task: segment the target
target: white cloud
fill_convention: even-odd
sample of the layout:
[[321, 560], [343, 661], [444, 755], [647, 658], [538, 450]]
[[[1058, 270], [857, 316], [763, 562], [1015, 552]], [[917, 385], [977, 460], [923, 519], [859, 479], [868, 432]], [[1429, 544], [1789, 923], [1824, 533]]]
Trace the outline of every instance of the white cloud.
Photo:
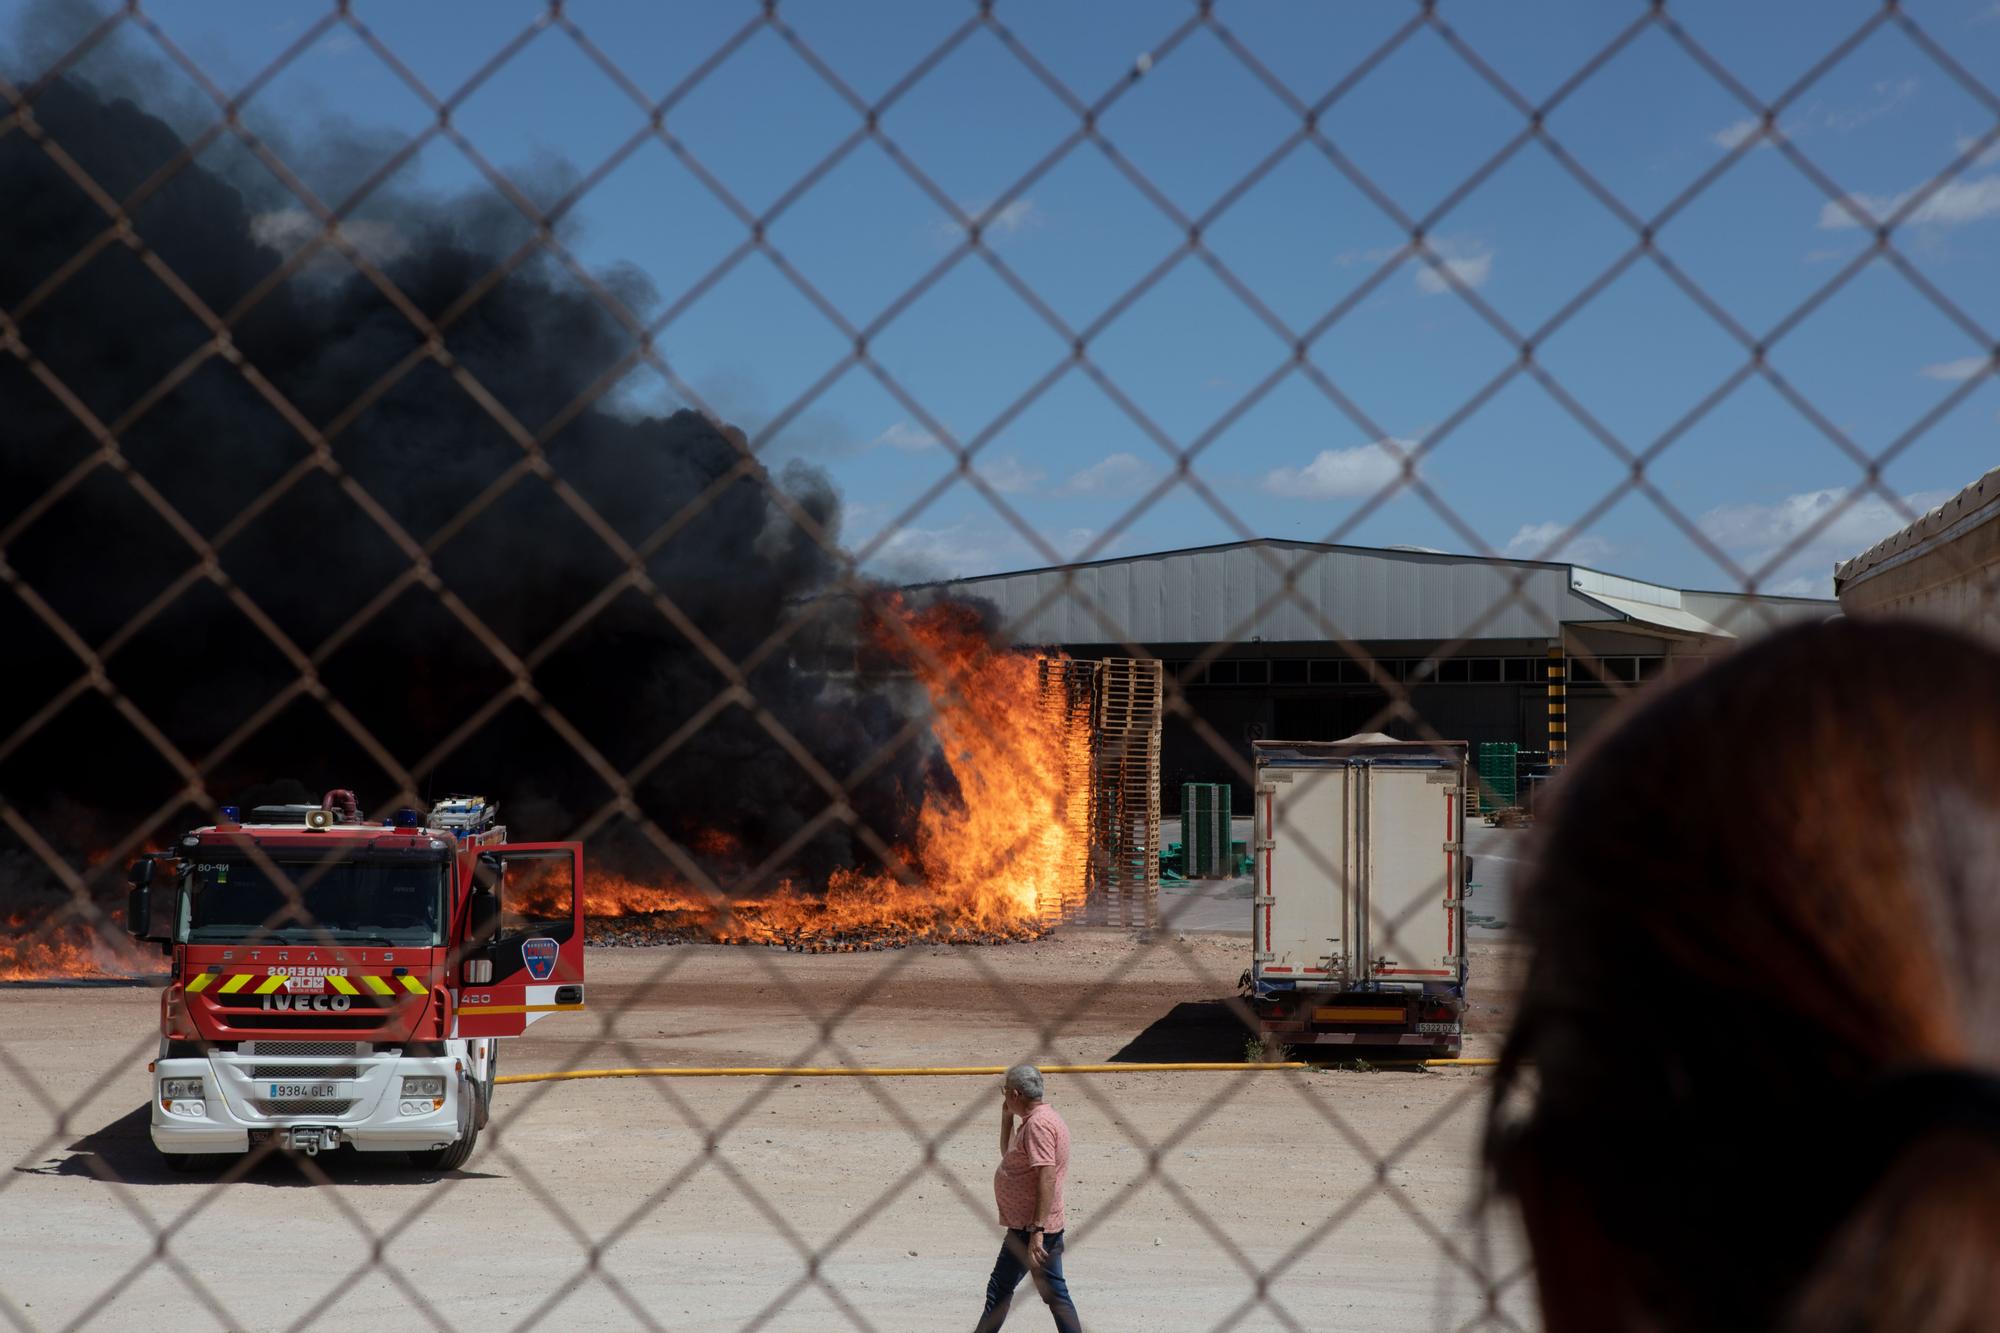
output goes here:
[[[1996, 139], [1972, 157], [1969, 167], [1981, 167], [2000, 164], [2000, 139]], [[1972, 152], [1978, 143], [1979, 139], [1972, 136], [1957, 136], [1954, 141], [1955, 151], [1960, 155]]]
[[[1439, 238], [1432, 241], [1431, 246], [1455, 279], [1465, 287], [1476, 289], [1482, 286], [1490, 276], [1495, 252], [1484, 244], [1466, 239]], [[1429, 296], [1451, 291], [1452, 286], [1438, 269], [1419, 259], [1415, 274], [1415, 283], [1419, 291]]]
[[[1491, 247], [1469, 237], [1432, 237], [1429, 243], [1431, 249], [1463, 286], [1477, 289], [1490, 278], [1495, 252]], [[1404, 245], [1396, 245], [1343, 251], [1334, 256], [1334, 265], [1344, 268], [1359, 265], [1380, 265], [1406, 253], [1415, 285], [1422, 294], [1433, 295], [1453, 290], [1444, 276], [1417, 252]]]
[[1963, 381], [1987, 372], [1993, 365], [1992, 359], [1984, 356], [1971, 356], [1924, 366], [1919, 373], [1928, 378], [1945, 381]]
[[1517, 558], [1594, 565], [1607, 561], [1614, 551], [1612, 543], [1602, 537], [1587, 533], [1579, 533], [1562, 540], [1569, 525], [1552, 521], [1523, 525], [1505, 545], [1504, 554]]
[[1034, 468], [1013, 455], [987, 455], [983, 453], [973, 460], [973, 466], [981, 478], [996, 491], [1005, 494], [1017, 494], [1029, 491], [1046, 478], [1046, 473]]
[[1316, 500], [1371, 496], [1387, 488], [1402, 475], [1403, 455], [1415, 446], [1413, 441], [1394, 439], [1342, 449], [1324, 449], [1302, 467], [1279, 467], [1266, 474], [1260, 484], [1263, 491], [1286, 498]]
[[[1046, 216], [1031, 198], [1023, 196], [1012, 200], [983, 218], [990, 208], [990, 203], [961, 205], [963, 211], [971, 220], [980, 224], [982, 238], [990, 240], [1004, 236], [1011, 236], [1042, 226]], [[966, 229], [954, 219], [940, 219], [938, 230], [942, 240], [955, 244], [964, 237]]]
[[875, 444], [913, 451], [929, 448], [937, 443], [936, 437], [926, 430], [907, 420], [900, 420], [876, 437]]
[[[1906, 225], [1952, 226], [1977, 221], [2000, 214], [2000, 174], [1972, 179], [1958, 178], [1945, 183], [1923, 200], [1904, 221]], [[1857, 193], [1849, 195], [1848, 199], [1878, 221], [1885, 219], [1915, 195], [1916, 191], [1907, 191], [1891, 196]], [[1838, 202], [1830, 201], [1822, 206], [1818, 224], [1821, 229], [1853, 228], [1863, 225]]]
[[1334, 263], [1340, 267], [1348, 267], [1360, 264], [1378, 265], [1390, 259], [1403, 251], [1405, 247], [1398, 245], [1343, 251], [1335, 256]]
[[[1769, 504], [1750, 503], [1719, 506], [1702, 515], [1697, 524], [1703, 533], [1751, 572], [1759, 570], [1782, 549], [1799, 538], [1849, 497], [1849, 488], [1836, 487], [1792, 494]], [[1860, 496], [1806, 540], [1767, 575], [1768, 591], [1809, 586], [1816, 590], [1809, 595], [1830, 595], [1832, 565], [1855, 555], [1905, 526], [1911, 520], [1880, 495], [1872, 492]], [[1918, 515], [1950, 498], [1948, 490], [1909, 493], [1900, 497], [1909, 515]]]
[[1002, 566], [1001, 553], [989, 534], [976, 530], [971, 524], [962, 522], [936, 528], [903, 527], [883, 541], [866, 562], [877, 575], [896, 582], [911, 583], [994, 571]]
[[1920, 81], [1912, 76], [1896, 81], [1879, 81], [1872, 86], [1877, 100], [1867, 105], [1840, 110], [1819, 109], [1821, 122], [1830, 130], [1844, 133], [1864, 126], [1886, 115], [1904, 102], [1915, 96], [1920, 87]]
[[1104, 496], [1137, 494], [1153, 483], [1159, 475], [1159, 468], [1129, 452], [1118, 452], [1074, 474], [1058, 489], [1058, 494], [1068, 496]]
[[[1733, 150], [1757, 134], [1763, 123], [1761, 117], [1744, 117], [1717, 131], [1710, 136], [1711, 142], [1725, 151]], [[1759, 147], [1768, 147], [1772, 141], [1765, 139], [1760, 143]]]

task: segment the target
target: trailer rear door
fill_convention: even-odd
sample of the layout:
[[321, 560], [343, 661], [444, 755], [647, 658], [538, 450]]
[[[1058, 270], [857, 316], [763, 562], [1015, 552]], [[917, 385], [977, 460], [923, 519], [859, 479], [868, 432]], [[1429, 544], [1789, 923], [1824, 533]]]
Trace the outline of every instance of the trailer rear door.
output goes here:
[[1341, 979], [1353, 912], [1355, 868], [1351, 838], [1355, 792], [1351, 767], [1285, 767], [1273, 765], [1259, 767], [1255, 809], [1256, 891], [1253, 900], [1253, 956], [1257, 973], [1272, 979], [1322, 984]]
[[1462, 796], [1456, 767], [1437, 764], [1409, 765], [1377, 762], [1366, 766], [1366, 857], [1368, 975], [1384, 981], [1455, 981], [1459, 968]]

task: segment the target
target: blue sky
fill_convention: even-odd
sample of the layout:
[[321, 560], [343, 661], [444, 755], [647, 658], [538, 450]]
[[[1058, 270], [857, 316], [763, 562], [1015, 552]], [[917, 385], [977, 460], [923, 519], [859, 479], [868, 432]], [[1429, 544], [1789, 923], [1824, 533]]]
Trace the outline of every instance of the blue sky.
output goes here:
[[[964, 479], [923, 500], [956, 465], [925, 419], [964, 442], [991, 433], [972, 465], [1001, 502], [1063, 557], [1146, 551], [1257, 535], [1560, 556], [1689, 587], [1733, 587], [1734, 576], [1645, 494], [1627, 493], [1561, 549], [1560, 534], [1632, 474], [1594, 429], [1640, 453], [1750, 360], [1727, 321], [1758, 341], [1869, 246], [1838, 196], [1880, 215], [1968, 153], [1962, 174], [1913, 212], [1894, 240], [1912, 269], [1963, 313], [1955, 321], [1880, 257], [1770, 346], [1767, 361], [1821, 421], [1753, 374], [1664, 449], [1645, 475], [1697, 533], [1746, 569], [1761, 566], [1863, 477], [1828, 431], [1875, 455], [1958, 390], [1971, 391], [1882, 470], [1884, 488], [1921, 510], [2000, 462], [2000, 394], [1987, 359], [2000, 324], [2000, 105], [1967, 88], [1894, 24], [1880, 27], [1784, 106], [1776, 126], [1826, 180], [1818, 182], [1767, 141], [1742, 99], [1656, 25], [1642, 31], [1548, 113], [1547, 138], [1635, 217], [1649, 218], [1739, 148], [1728, 169], [1659, 228], [1658, 249], [1727, 316], [1720, 320], [1642, 256], [1536, 344], [1536, 360], [1567, 397], [1518, 374], [1437, 440], [1417, 464], [1421, 487], [1369, 506], [1414, 448], [1520, 358], [1467, 294], [1526, 337], [1628, 254], [1635, 232], [1538, 141], [1527, 143], [1426, 228], [1448, 277], [1402, 252], [1408, 233], [1315, 142], [1298, 143], [1237, 189], [1300, 130], [1301, 114], [1418, 12], [1407, 0], [1217, 4], [1217, 23], [1171, 43], [1187, 4], [999, 0], [994, 16], [1029, 60], [988, 27], [972, 31], [885, 108], [880, 131], [947, 199], [976, 214], [1005, 277], [881, 145], [864, 137], [766, 222], [771, 254], [752, 249], [685, 306], [661, 335], [664, 357], [704, 401], [767, 438], [770, 455], [819, 463], [847, 496], [846, 539], [891, 576], [984, 572], [1043, 563], [1043, 554]], [[758, 25], [664, 117], [699, 173], [655, 138], [643, 141], [574, 206], [562, 236], [586, 267], [650, 287], [649, 316], [674, 308], [747, 238], [738, 209], [762, 216], [862, 123], [862, 116], [776, 27]], [[1524, 115], [1436, 31], [1419, 29], [1319, 118], [1326, 140], [1404, 217], [1426, 217], [1524, 127]], [[460, 105], [452, 121], [486, 158], [545, 203], [618, 151], [648, 117], [563, 30], [546, 27]], [[339, 121], [383, 157], [430, 120], [421, 100], [354, 33], [335, 28], [257, 92], [251, 111], [297, 136]], [[1442, 20], [1521, 99], [1541, 103], [1647, 8], [1639, 3], [1444, 1]], [[949, 0], [865, 4], [804, 0], [779, 7], [779, 21], [864, 103], [875, 103], [977, 11]], [[1755, 99], [1777, 98], [1876, 8], [1859, 0], [1755, 4], [1674, 3], [1674, 20]], [[567, 14], [647, 98], [663, 98], [761, 12], [751, 3], [573, 4]], [[534, 21], [535, 3], [416, 4], [356, 0], [354, 13], [434, 91], [447, 96]], [[324, 4], [149, 0], [145, 11], [226, 90], [238, 89], [313, 24]], [[1974, 80], [2000, 91], [2000, 2], [1909, 0], [1905, 12]], [[1824, 593], [1831, 565], [1904, 521], [1879, 495], [1860, 502], [1764, 576], [1772, 590]], [[492, 190], [464, 153], [439, 139], [394, 177], [406, 194]], [[799, 405], [853, 346], [816, 301], [866, 328], [925, 274], [956, 259], [869, 342], [880, 372], [852, 366]], [[1080, 122], [1047, 78], [1089, 103], [1125, 83], [1088, 140], [1046, 163]], [[370, 163], [312, 161], [300, 173], [332, 198]], [[641, 368], [619, 390], [635, 409], [675, 401], [657, 373]], [[1311, 375], [1294, 363], [1291, 339], [1366, 288], [1308, 350]], [[163, 64], [154, 95], [183, 108], [200, 106], [193, 83]], [[1204, 438], [1193, 485], [1171, 481], [1169, 453]], [[135, 29], [115, 39], [125, 51], [159, 51]], [[1198, 218], [1204, 250], [1185, 253], [1187, 220]], [[1065, 360], [1083, 332], [1089, 368]]]

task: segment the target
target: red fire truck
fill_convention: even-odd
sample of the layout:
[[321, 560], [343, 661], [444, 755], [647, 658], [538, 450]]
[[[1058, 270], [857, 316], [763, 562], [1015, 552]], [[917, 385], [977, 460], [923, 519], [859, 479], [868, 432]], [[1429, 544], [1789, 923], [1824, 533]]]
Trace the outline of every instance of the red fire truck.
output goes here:
[[351, 792], [331, 791], [320, 806], [223, 807], [220, 823], [188, 831], [172, 850], [144, 855], [131, 866], [128, 929], [173, 957], [173, 979], [162, 995], [160, 1052], [152, 1067], [151, 1137], [169, 1166], [185, 1171], [269, 1141], [309, 1155], [343, 1145], [364, 1152], [403, 1152], [421, 1167], [452, 1170], [467, 1161], [491, 1109], [499, 1038], [516, 1036], [545, 1015], [585, 1008], [581, 847], [574, 843], [509, 843], [492, 804], [478, 797], [450, 797], [425, 812], [405, 808], [384, 824], [363, 820]]

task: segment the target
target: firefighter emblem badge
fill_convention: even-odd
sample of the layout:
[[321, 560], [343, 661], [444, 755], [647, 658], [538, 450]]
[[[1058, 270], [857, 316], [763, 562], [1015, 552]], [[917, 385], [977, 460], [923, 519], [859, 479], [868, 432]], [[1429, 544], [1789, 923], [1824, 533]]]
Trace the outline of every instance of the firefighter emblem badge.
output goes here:
[[522, 941], [522, 952], [524, 963], [531, 978], [536, 981], [546, 981], [553, 973], [557, 961], [558, 945], [555, 940], [545, 937], [538, 937]]

